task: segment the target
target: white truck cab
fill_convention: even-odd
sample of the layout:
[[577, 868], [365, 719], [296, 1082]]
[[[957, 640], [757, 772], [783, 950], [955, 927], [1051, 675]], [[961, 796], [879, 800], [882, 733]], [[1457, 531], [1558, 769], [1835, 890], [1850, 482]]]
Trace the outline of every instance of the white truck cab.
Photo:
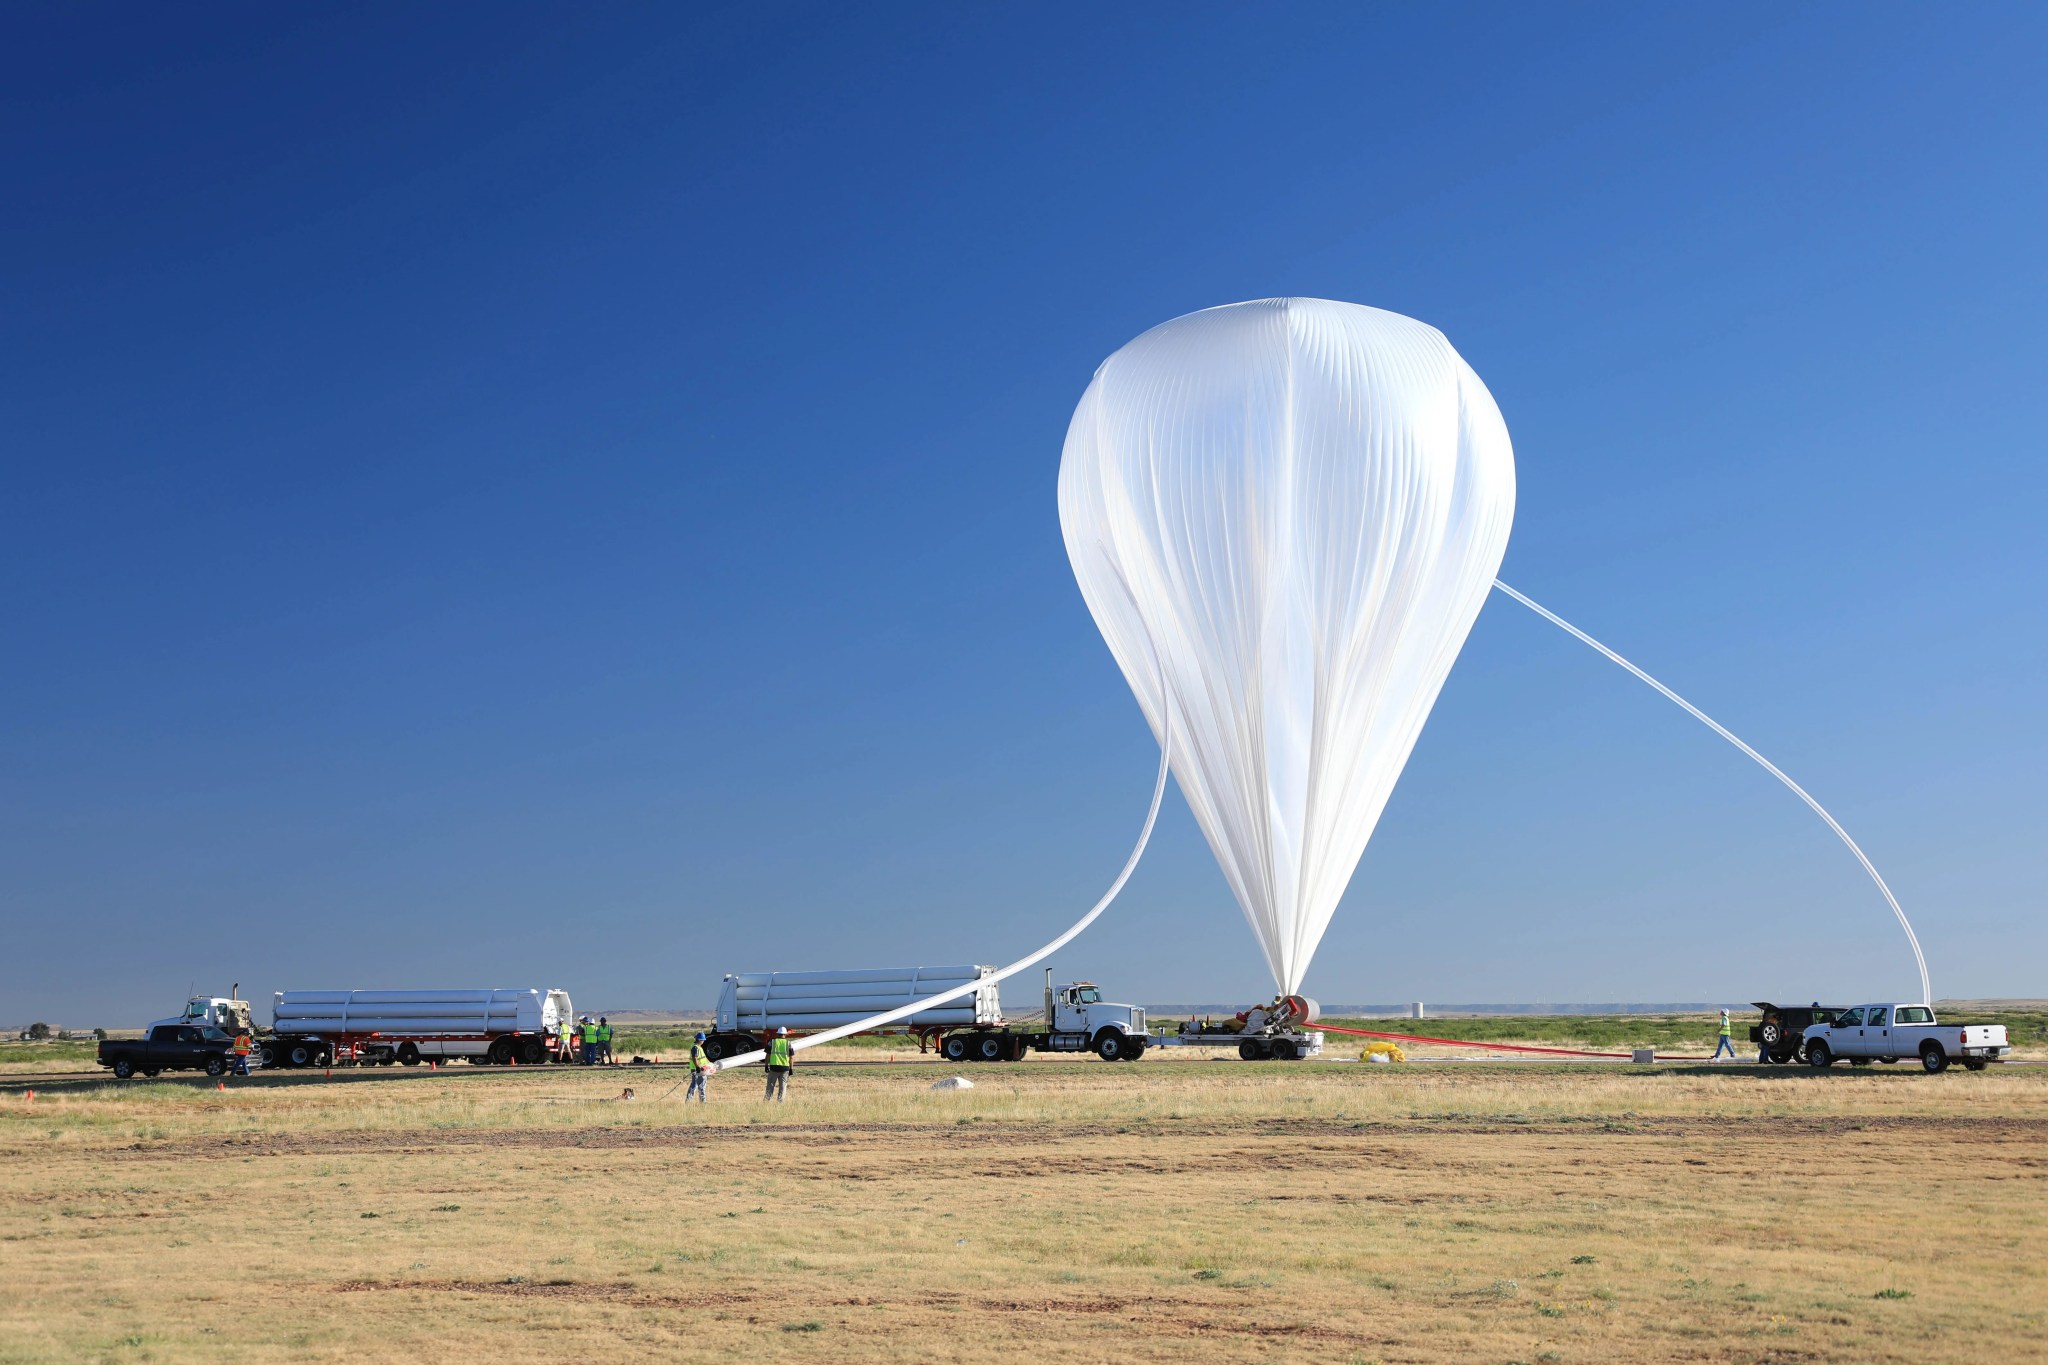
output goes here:
[[1810, 1065], [1826, 1069], [1838, 1058], [1863, 1066], [1874, 1060], [1890, 1063], [1917, 1055], [1927, 1072], [1941, 1072], [1955, 1059], [1971, 1070], [1983, 1070], [1990, 1062], [2002, 1060], [2011, 1050], [2004, 1025], [1942, 1025], [1929, 1004], [1881, 1002], [1854, 1007], [1840, 1012], [1832, 1022], [1815, 1023], [1804, 1031], [1805, 1053]]
[[1048, 970], [1046, 989], [1046, 1020], [1048, 1051], [1094, 1051], [1107, 1060], [1134, 1059], [1143, 1053], [1147, 1040], [1146, 1011], [1141, 1007], [1104, 1001], [1099, 987], [1093, 982], [1077, 981], [1055, 991]]
[[174, 1018], [152, 1021], [151, 1028], [161, 1025], [192, 1025], [218, 1028], [232, 1036], [239, 1031], [254, 1031], [253, 1017], [249, 1002], [229, 997], [194, 996], [188, 999], [183, 1014]]

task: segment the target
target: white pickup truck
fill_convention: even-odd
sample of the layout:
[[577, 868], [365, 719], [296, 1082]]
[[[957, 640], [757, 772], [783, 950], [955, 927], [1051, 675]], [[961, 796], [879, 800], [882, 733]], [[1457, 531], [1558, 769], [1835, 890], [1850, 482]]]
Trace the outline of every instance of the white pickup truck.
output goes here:
[[1918, 1056], [1926, 1072], [1943, 1072], [1953, 1059], [1971, 1070], [1983, 1070], [1990, 1062], [2000, 1060], [2011, 1050], [2004, 1025], [1940, 1025], [1930, 1005], [1877, 1003], [1840, 1011], [1832, 1022], [1814, 1023], [1803, 1032], [1805, 1055], [1811, 1065], [1825, 1069], [1841, 1058], [1863, 1066], [1873, 1059], [1891, 1064], [1903, 1057]]

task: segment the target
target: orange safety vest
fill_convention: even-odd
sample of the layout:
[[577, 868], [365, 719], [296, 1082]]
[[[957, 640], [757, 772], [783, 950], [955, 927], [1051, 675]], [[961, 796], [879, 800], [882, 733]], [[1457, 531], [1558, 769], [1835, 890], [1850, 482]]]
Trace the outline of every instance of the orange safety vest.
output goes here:
[[239, 1055], [246, 1056], [251, 1052], [252, 1044], [249, 1035], [244, 1033], [236, 1035], [232, 1050]]

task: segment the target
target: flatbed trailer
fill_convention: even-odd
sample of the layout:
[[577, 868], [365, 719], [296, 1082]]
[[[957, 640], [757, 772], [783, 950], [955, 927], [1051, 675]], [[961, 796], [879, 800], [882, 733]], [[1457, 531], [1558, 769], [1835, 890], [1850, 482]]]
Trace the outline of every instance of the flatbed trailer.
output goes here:
[[1163, 1028], [1149, 1040], [1153, 1046], [1226, 1048], [1235, 1047], [1240, 1058], [1247, 1061], [1274, 1060], [1297, 1061], [1323, 1054], [1324, 1033], [1310, 1026], [1320, 1018], [1320, 1007], [1314, 1000], [1297, 995], [1278, 997], [1266, 1004], [1254, 1007], [1225, 1021], [1189, 1019], [1170, 1029]]

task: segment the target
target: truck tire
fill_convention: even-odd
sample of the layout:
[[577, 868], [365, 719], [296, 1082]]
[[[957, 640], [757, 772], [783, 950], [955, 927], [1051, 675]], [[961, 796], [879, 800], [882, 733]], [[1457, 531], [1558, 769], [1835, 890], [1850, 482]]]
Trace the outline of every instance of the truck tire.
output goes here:
[[294, 1042], [285, 1049], [285, 1065], [291, 1068], [303, 1068], [314, 1064], [317, 1055], [314, 1048], [303, 1042]]
[[409, 1041], [400, 1045], [397, 1050], [396, 1059], [400, 1064], [409, 1067], [416, 1067], [422, 1060], [417, 1046]]
[[1766, 1018], [1757, 1031], [1757, 1041], [1774, 1051], [1783, 1042], [1783, 1032], [1780, 1022], [1775, 1018]]
[[516, 1054], [521, 1065], [542, 1065], [546, 1060], [546, 1049], [542, 1039], [535, 1037], [528, 1037], [519, 1041], [516, 1046]]
[[1285, 1061], [1294, 1061], [1300, 1058], [1295, 1044], [1290, 1040], [1281, 1039], [1274, 1042], [1271, 1048], [1271, 1054], [1274, 1059]]
[[959, 1062], [974, 1060], [975, 1055], [971, 1048], [968, 1036], [964, 1034], [953, 1034], [945, 1037], [940, 1044], [941, 1053], [948, 1061]]
[[983, 1034], [974, 1039], [976, 1060], [988, 1062], [997, 1062], [1006, 1060], [1006, 1040], [996, 1034]]
[[204, 1064], [205, 1073], [212, 1077], [218, 1077], [225, 1074], [227, 1067], [225, 1060], [219, 1057], [209, 1057]]
[[1267, 1051], [1263, 1044], [1255, 1040], [1247, 1039], [1240, 1042], [1239, 1055], [1242, 1060], [1249, 1061], [1265, 1060], [1267, 1056]]
[[276, 1068], [279, 1064], [279, 1058], [276, 1050], [270, 1043], [263, 1043], [257, 1049], [257, 1054], [264, 1068]]
[[1834, 1056], [1825, 1042], [1817, 1039], [1806, 1044], [1807, 1060], [1810, 1065], [1819, 1069], [1826, 1069], [1833, 1064]]
[[1920, 1052], [1920, 1059], [1925, 1072], [1932, 1074], [1937, 1074], [1946, 1070], [1949, 1060], [1944, 1050], [1938, 1042], [1931, 1040], [1923, 1043]]
[[1126, 1039], [1126, 1050], [1123, 1060], [1134, 1062], [1141, 1059], [1147, 1049], [1147, 1040], [1141, 1037], [1133, 1036]]
[[1988, 1061], [1981, 1059], [1964, 1059], [1963, 1064], [1968, 1071], [1979, 1072], [1986, 1070], [1988, 1066]]
[[1106, 1061], [1117, 1061], [1122, 1060], [1127, 1050], [1127, 1044], [1125, 1038], [1114, 1030], [1105, 1028], [1095, 1039], [1094, 1050], [1099, 1057]]
[[1798, 1050], [1795, 1048], [1775, 1051], [1770, 1054], [1773, 1061], [1779, 1064], [1790, 1064], [1799, 1059]]
[[511, 1061], [512, 1053], [510, 1041], [504, 1038], [500, 1038], [493, 1041], [489, 1046], [486, 1055], [490, 1064], [495, 1065], [507, 1065]]
[[113, 1073], [116, 1078], [123, 1079], [130, 1079], [134, 1073], [134, 1067], [128, 1059], [119, 1059], [113, 1065]]

